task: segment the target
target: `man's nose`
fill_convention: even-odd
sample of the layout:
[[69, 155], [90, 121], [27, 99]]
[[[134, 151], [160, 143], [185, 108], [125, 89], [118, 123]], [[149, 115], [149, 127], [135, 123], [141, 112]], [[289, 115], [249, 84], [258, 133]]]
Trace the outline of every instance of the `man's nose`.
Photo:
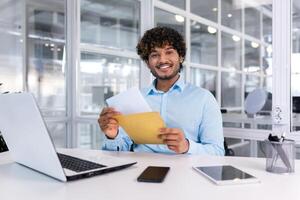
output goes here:
[[162, 63], [166, 62], [168, 60], [166, 54], [162, 53], [160, 56], [160, 58], [159, 62]]

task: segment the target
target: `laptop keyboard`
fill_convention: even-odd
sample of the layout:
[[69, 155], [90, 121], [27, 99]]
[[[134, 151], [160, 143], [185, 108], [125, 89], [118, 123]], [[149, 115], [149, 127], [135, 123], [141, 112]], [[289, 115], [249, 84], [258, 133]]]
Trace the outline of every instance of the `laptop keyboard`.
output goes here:
[[95, 169], [100, 168], [106, 167], [107, 166], [103, 165], [92, 162], [74, 157], [67, 155], [59, 153], [57, 153], [62, 166], [62, 167], [73, 171], [78, 172], [86, 171]]

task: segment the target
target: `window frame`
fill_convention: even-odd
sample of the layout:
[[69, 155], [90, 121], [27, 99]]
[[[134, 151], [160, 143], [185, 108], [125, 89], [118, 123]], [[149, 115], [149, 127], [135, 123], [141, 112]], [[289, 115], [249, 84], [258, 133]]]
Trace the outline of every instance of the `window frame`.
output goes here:
[[[223, 69], [220, 62], [221, 58], [221, 32], [224, 31], [227, 33], [241, 35], [242, 45], [242, 68], [240, 73], [242, 73], [242, 89], [241, 94], [244, 94], [245, 76], [252, 73], [243, 72], [245, 47], [244, 44], [245, 40], [255, 41], [259, 42], [261, 53], [264, 47], [270, 45], [264, 41], [261, 37], [259, 41], [257, 39], [221, 25], [221, 12], [218, 8], [218, 22], [216, 23], [203, 18], [190, 12], [190, 0], [186, 0], [186, 10], [181, 9], [157, 0], [138, 0], [141, 4], [141, 15], [144, 19], [140, 23], [140, 27], [141, 36], [147, 29], [154, 27], [154, 9], [157, 8], [184, 16], [186, 20], [185, 25], [185, 30], [187, 49], [187, 56], [185, 62], [186, 69], [185, 76], [186, 80], [190, 81], [190, 67], [212, 70], [217, 72], [217, 79], [216, 98], [218, 102], [221, 102], [221, 73], [227, 71], [227, 69]], [[67, 89], [68, 105], [68, 121], [68, 147], [75, 147], [77, 143], [77, 124], [82, 123], [89, 123], [93, 124], [97, 123], [95, 118], [87, 117], [81, 117], [78, 115], [76, 89], [78, 87], [76, 79], [77, 75], [77, 67], [70, 66], [78, 66], [80, 61], [80, 49], [89, 49], [83, 45], [80, 45], [80, 0], [75, 1], [71, 0], [67, 0], [67, 32], [68, 48], [73, 50], [68, 53], [67, 65], [68, 65]], [[218, 33], [218, 66], [209, 66], [195, 63], [191, 63], [190, 56], [190, 19], [206, 25], [211, 25], [217, 28]], [[273, 58], [277, 55], [283, 52], [278, 52], [279, 49], [285, 49], [289, 46], [282, 46], [282, 44], [289, 44], [290, 29], [284, 33], [285, 37], [279, 36], [274, 33], [279, 30], [283, 30], [283, 24], [286, 28], [289, 24], [285, 22], [290, 18], [291, 12], [291, 1], [282, 3], [282, 0], [273, 0], [273, 14], [264, 11], [261, 15], [261, 25], [262, 26], [263, 15], [273, 16]], [[279, 64], [283, 62], [288, 63], [291, 57], [286, 53], [286, 61], [280, 60], [273, 60], [273, 73], [272, 77], [273, 85], [273, 105], [276, 106], [290, 105], [290, 97], [282, 99], [279, 94], [282, 90], [289, 91], [290, 85], [289, 79], [279, 75], [290, 66], [283, 66]], [[261, 141], [267, 138], [270, 130], [247, 129], [239, 128], [224, 128], [224, 136], [228, 137], [244, 139], [257, 140]], [[285, 121], [274, 125], [272, 132], [286, 131], [289, 137], [294, 139], [300, 144], [300, 137], [294, 132], [290, 132], [291, 128], [291, 115], [289, 106], [282, 107]], [[148, 86], [153, 78], [144, 63], [141, 61], [141, 80], [140, 87]], [[260, 78], [260, 85], [263, 86], [263, 79], [269, 76], [262, 73], [258, 75]], [[244, 24], [244, 9], [242, 12], [242, 24]], [[218, 7], [220, 8], [221, 0], [218, 0]], [[242, 106], [244, 103], [244, 98], [241, 96]], [[281, 45], [280, 48], [275, 48], [275, 45]], [[279, 22], [281, 27], [274, 25]], [[96, 49], [98, 50], [105, 51], [108, 49]], [[242, 33], [244, 33], [244, 26], [242, 26]], [[263, 28], [261, 27], [261, 34], [262, 36]], [[244, 112], [243, 108], [237, 108]], [[262, 61], [259, 66], [262, 67]], [[132, 55], [130, 52], [128, 55]]]

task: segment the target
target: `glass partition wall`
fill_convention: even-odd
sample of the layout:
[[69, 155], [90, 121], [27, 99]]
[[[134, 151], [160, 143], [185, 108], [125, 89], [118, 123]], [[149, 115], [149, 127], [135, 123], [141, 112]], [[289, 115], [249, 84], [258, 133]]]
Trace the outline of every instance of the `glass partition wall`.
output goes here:
[[300, 64], [299, 66], [300, 60], [300, 2], [299, 0], [295, 0], [293, 1], [292, 10], [292, 44], [291, 65], [291, 91], [292, 113], [292, 130], [295, 131], [299, 131], [300, 129]]
[[105, 105], [105, 100], [110, 97], [128, 89], [132, 87], [140, 87], [140, 73], [141, 63], [135, 52], [135, 47], [140, 36], [140, 32], [141, 6], [139, 1], [133, 0], [126, 0], [122, 1], [114, 0], [110, 1], [88, 0], [80, 0], [80, 62], [77, 77], [78, 77], [77, 106], [79, 117], [83, 119], [89, 117], [93, 119], [88, 123], [82, 124], [78, 124], [77, 128], [78, 146], [88, 148], [100, 148], [103, 138], [103, 134], [101, 134], [96, 120], [100, 112]]
[[[0, 25], [0, 41], [2, 45], [0, 47], [0, 56], [1, 61], [0, 68], [0, 84], [2, 84], [0, 87], [0, 93], [8, 91], [21, 91], [23, 87], [23, 76], [22, 69], [23, 65], [22, 61], [23, 51], [22, 47], [23, 45], [23, 28], [21, 25], [23, 16], [14, 12], [16, 10], [23, 10], [22, 1], [15, 1], [15, 3], [8, 6], [1, 10]], [[0, 8], [4, 7], [5, 3], [0, 3]]]
[[1, 42], [0, 53], [0, 83], [3, 83], [0, 92], [13, 92], [27, 90], [33, 93], [40, 107], [49, 131], [56, 146], [61, 147], [65, 147], [67, 142], [66, 135], [66, 125], [67, 121], [66, 106], [66, 72], [65, 68], [66, 42], [66, 29], [65, 0], [60, 0], [48, 1], [44, 0], [18, 1], [7, 0], [0, 3], [1, 12], [0, 23], [0, 38]]
[[[207, 89], [214, 95], [220, 104], [223, 117], [223, 125], [225, 128], [225, 136], [227, 136], [226, 130], [232, 132], [232, 128], [237, 128], [257, 130], [272, 130], [272, 67], [272, 1], [249, 1], [215, 0], [211, 1], [197, 0], [183, 1], [187, 4], [185, 9], [176, 5], [176, 1], [168, 0], [170, 1], [154, 1], [154, 25], [166, 25], [176, 29], [182, 33], [186, 37], [188, 52], [185, 63], [186, 71], [185, 77], [186, 81]], [[227, 138], [230, 147], [249, 147], [248, 154], [244, 152], [237, 155], [257, 155], [259, 147], [255, 140], [251, 139], [247, 141]], [[265, 99], [256, 99], [250, 103], [254, 105], [259, 104], [264, 104], [261, 108], [257, 110], [253, 113], [249, 111], [245, 105], [249, 94], [251, 96], [258, 90], [265, 92]], [[239, 138], [243, 138], [229, 133], [228, 137], [233, 136]], [[249, 132], [248, 139], [253, 138]]]
[[[0, 4], [3, 14], [0, 18], [0, 39], [4, 45], [0, 48], [1, 55], [0, 72], [1, 92], [27, 90], [35, 95], [56, 145], [99, 149], [103, 138], [96, 121], [100, 111], [105, 105], [105, 99], [134, 86], [140, 87], [148, 84], [151, 76], [146, 67], [136, 54], [135, 47], [144, 31], [155, 26], [168, 26], [178, 30], [187, 40], [187, 54], [182, 74], [186, 81], [207, 89], [215, 96], [220, 105], [223, 116], [223, 122], [226, 137], [235, 139], [228, 140], [229, 145], [238, 148], [248, 145], [252, 155], [259, 154], [259, 148], [254, 133], [269, 133], [272, 128], [272, 121], [273, 81], [274, 77], [273, 66], [272, 1], [214, 0], [209, 1], [199, 0], [125, 0], [121, 1], [89, 0], [57, 0], [53, 1], [39, 0], [13, 1], [8, 0]], [[293, 109], [292, 130], [300, 130], [297, 124], [298, 114], [297, 72], [298, 32], [298, 1], [294, 0], [293, 9], [293, 44], [291, 85]], [[265, 91], [265, 99], [256, 99], [250, 104], [264, 104], [261, 108], [253, 112], [248, 111], [246, 105], [247, 99], [258, 90]], [[79, 48], [69, 49], [66, 43], [66, 32], [78, 31], [78, 36], [74, 36]], [[68, 5], [74, 5], [74, 12], [78, 19], [72, 26], [73, 30], [67, 30]], [[74, 61], [74, 66], [67, 62], [68, 51], [75, 52], [70, 59]], [[76, 80], [72, 82], [65, 82], [71, 76]], [[67, 88], [76, 88], [71, 93]], [[21, 10], [20, 15], [12, 11]], [[10, 46], [9, 51], [5, 46]]]

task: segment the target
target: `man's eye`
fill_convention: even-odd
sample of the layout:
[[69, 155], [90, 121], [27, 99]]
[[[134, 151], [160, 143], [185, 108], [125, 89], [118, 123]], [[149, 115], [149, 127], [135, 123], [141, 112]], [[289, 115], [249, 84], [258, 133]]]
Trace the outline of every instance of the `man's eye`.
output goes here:
[[158, 54], [150, 54], [150, 58], [154, 58], [158, 57]]

